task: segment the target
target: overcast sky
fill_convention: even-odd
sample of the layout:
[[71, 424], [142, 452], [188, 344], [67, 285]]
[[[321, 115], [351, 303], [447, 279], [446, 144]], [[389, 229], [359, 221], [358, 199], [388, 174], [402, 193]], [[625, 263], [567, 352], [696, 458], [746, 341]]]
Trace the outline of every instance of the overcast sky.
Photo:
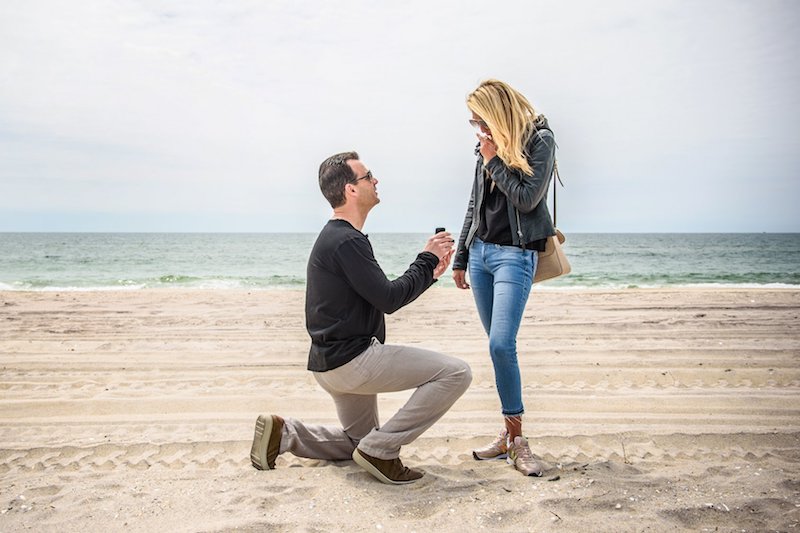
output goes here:
[[472, 179], [474, 136], [467, 123], [466, 95], [483, 79], [495, 76], [517, 88], [549, 119], [556, 135], [564, 188], [558, 190], [558, 225], [567, 232], [800, 231], [800, 125], [800, 1], [654, 1], [376, 2], [271, 1], [27, 0], [0, 2], [0, 231], [317, 231], [331, 213], [316, 184], [319, 162], [333, 153], [355, 149], [376, 176], [382, 203], [371, 213], [365, 231], [429, 232], [436, 226], [460, 229]]

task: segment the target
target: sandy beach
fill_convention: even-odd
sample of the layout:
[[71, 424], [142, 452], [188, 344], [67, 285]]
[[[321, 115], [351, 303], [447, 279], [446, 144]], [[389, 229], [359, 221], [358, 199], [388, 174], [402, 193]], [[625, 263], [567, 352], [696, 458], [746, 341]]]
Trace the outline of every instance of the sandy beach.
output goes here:
[[[279, 456], [276, 471], [255, 471], [248, 460], [254, 420], [259, 413], [275, 413], [323, 423], [337, 423], [333, 403], [305, 369], [308, 344], [301, 291], [204, 291], [0, 292], [0, 531], [266, 531], [270, 532], [385, 531], [800, 531], [800, 290], [740, 289], [631, 290], [617, 291], [535, 290], [529, 302], [518, 339], [526, 405], [525, 429], [534, 451], [548, 467], [542, 478], [525, 478], [502, 461], [474, 462], [469, 450], [493, 437], [502, 427], [486, 341], [469, 292], [437, 287], [387, 319], [388, 343], [416, 344], [464, 358], [473, 367], [473, 385], [442, 420], [402, 452], [404, 462], [427, 472], [421, 482], [401, 487], [381, 485], [351, 461], [331, 463]], [[384, 420], [400, 406], [409, 393], [384, 395], [380, 404]]]

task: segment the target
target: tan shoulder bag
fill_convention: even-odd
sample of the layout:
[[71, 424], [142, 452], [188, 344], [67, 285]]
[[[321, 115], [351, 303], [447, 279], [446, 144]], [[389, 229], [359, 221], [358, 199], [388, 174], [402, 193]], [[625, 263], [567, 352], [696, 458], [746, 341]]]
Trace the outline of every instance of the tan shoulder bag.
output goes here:
[[[536, 271], [534, 277], [534, 284], [550, 279], [565, 275], [571, 272], [571, 266], [565, 254], [561, 245], [565, 242], [565, 237], [561, 231], [556, 228], [556, 235], [547, 238], [545, 249], [543, 252], [539, 252]], [[555, 178], [552, 183], [553, 191], [553, 219], [554, 227], [556, 224], [556, 190], [559, 183], [563, 184], [558, 173], [557, 163], [554, 163], [554, 167], [553, 174]]]

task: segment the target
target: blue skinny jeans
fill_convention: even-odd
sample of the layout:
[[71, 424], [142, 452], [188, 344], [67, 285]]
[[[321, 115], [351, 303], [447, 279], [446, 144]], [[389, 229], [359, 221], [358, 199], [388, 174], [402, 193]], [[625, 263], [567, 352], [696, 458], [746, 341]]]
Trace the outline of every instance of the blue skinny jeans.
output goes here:
[[520, 415], [524, 413], [520, 372], [517, 355], [516, 339], [526, 303], [529, 296], [539, 252], [516, 247], [485, 243], [476, 237], [470, 248], [468, 268], [470, 284], [480, 318], [489, 339], [489, 348], [495, 374], [496, 386], [500, 398], [503, 416]]

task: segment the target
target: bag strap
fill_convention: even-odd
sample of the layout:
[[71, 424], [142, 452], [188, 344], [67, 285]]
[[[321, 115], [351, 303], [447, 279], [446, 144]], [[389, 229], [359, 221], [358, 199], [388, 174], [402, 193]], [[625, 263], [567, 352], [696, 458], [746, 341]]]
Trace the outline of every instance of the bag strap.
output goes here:
[[[556, 199], [556, 191], [557, 187], [555, 182], [557, 181], [563, 188], [564, 185], [559, 173], [558, 168], [557, 160], [554, 156], [554, 164], [551, 176], [557, 178], [551, 181], [553, 188], [553, 223], [554, 227], [557, 227], [556, 220], [557, 220]], [[522, 233], [520, 227], [519, 211], [515, 209], [517, 222], [517, 231], [521, 242], [522, 239]], [[541, 141], [543, 141], [541, 134], [538, 129], [534, 129], [535, 132]], [[476, 146], [476, 154], [480, 151]], [[556, 150], [559, 145], [555, 142]], [[521, 244], [524, 250], [524, 244]]]
[[552, 181], [553, 191], [553, 225], [557, 227], [557, 211], [556, 194], [557, 184], [556, 182], [560, 183], [563, 188], [564, 186], [563, 181], [561, 180], [558, 168], [557, 160], [554, 160], [553, 175], [556, 179]]
[[[554, 227], [558, 227], [557, 226], [556, 188], [557, 190], [556, 181], [560, 183], [563, 188], [564, 185], [559, 173], [558, 168], [557, 160], [554, 156], [554, 164], [552, 173], [550, 178], [555, 177], [556, 179], [551, 181], [553, 188], [553, 223]], [[543, 141], [541, 134], [537, 128], [535, 131], [540, 140]], [[558, 148], [558, 144], [555, 142], [556, 149]], [[518, 227], [519, 225], [519, 219], [518, 221]]]

